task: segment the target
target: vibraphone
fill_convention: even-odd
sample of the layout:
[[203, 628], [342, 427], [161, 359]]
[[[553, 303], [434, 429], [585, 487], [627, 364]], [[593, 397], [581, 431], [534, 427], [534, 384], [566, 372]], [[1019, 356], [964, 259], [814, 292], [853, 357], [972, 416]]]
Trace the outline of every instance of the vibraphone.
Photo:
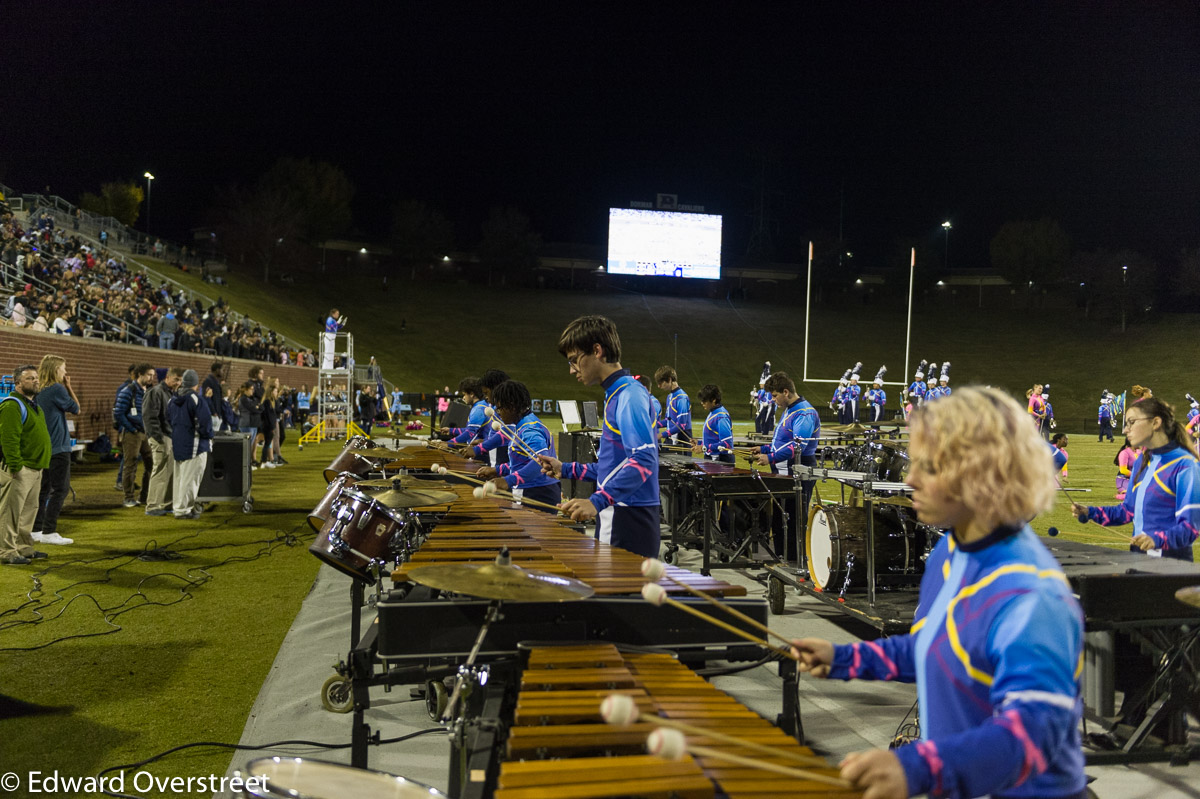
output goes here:
[[[799, 485], [789, 476], [740, 468], [726, 463], [694, 459], [686, 455], [662, 454], [660, 458], [660, 486], [669, 506], [670, 536], [663, 559], [670, 562], [680, 548], [700, 550], [702, 554], [701, 574], [707, 575], [711, 568], [743, 568], [760, 566], [764, 561], [756, 556], [758, 548], [772, 549], [774, 532], [791, 539], [787, 548], [795, 553], [795, 541], [802, 540], [805, 521], [797, 510], [801, 501]], [[778, 552], [769, 561], [784, 559], [786, 553]]]
[[[366, 768], [369, 732], [362, 715], [370, 703], [369, 689], [375, 685], [426, 684], [433, 713], [438, 695], [444, 698], [444, 680], [455, 673], [473, 645], [490, 605], [484, 601], [446, 598], [407, 581], [409, 569], [427, 564], [492, 563], [501, 549], [506, 547], [515, 566], [577, 578], [596, 589], [596, 597], [576, 602], [506, 602], [503, 607], [502, 620], [491, 626], [479, 655], [484, 660], [514, 656], [521, 641], [596, 641], [668, 648], [692, 664], [711, 660], [750, 661], [763, 659], [766, 651], [674, 607], [652, 607], [638, 596], [646, 580], [640, 573], [642, 557], [590, 538], [563, 519], [495, 498], [474, 499], [470, 485], [455, 486], [459, 499], [445, 506], [421, 508], [428, 535], [391, 574], [395, 588], [377, 599], [378, 618], [359, 639], [356, 628], [348, 662], [341, 665], [354, 715], [351, 763]], [[670, 576], [706, 593], [716, 596], [763, 624], [768, 612], [764, 601], [745, 598], [745, 588], [670, 566]], [[416, 450], [393, 463], [412, 476], [438, 465], [472, 474], [480, 465], [449, 453], [432, 450]], [[800, 723], [794, 699], [786, 690], [782, 726], [798, 733]], [[661, 585], [674, 595], [687, 594], [684, 589], [664, 578]], [[787, 685], [793, 685], [789, 663], [781, 667]], [[679, 597], [688, 604], [701, 600]]]
[[[645, 754], [646, 739], [657, 726], [643, 721], [617, 726], [606, 724], [600, 716], [600, 704], [607, 695], [617, 693], [632, 696], [640, 712], [705, 728], [768, 747], [777, 754], [762, 754], [705, 735], [687, 734], [688, 743], [795, 768], [795, 755], [813, 757], [812, 751], [699, 676], [669, 653], [625, 650], [613, 645], [565, 645], [524, 647], [521, 659], [494, 667], [486, 693], [472, 709], [480, 715], [463, 719], [451, 761], [450, 794], [468, 799], [493, 796], [497, 799], [601, 799], [605, 797], [727, 797], [814, 795], [826, 797], [852, 797], [860, 794], [814, 780], [810, 783], [705, 756], [672, 761]], [[836, 778], [837, 769], [828, 766], [815, 771]]]

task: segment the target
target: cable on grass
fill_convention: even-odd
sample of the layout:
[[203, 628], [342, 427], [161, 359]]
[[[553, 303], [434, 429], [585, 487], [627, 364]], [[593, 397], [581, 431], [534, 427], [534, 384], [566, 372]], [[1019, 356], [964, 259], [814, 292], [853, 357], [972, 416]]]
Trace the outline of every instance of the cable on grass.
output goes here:
[[[259, 751], [287, 746], [305, 746], [331, 750], [350, 748], [351, 743], [342, 743], [336, 744], [295, 739], [273, 742], [260, 745], [244, 745], [219, 742], [194, 742], [180, 745], [135, 763], [109, 767], [96, 774], [97, 783], [102, 786], [106, 784], [103, 780], [107, 774], [138, 769], [155, 762], [169, 755], [186, 749], [200, 747], [212, 747], [232, 750]], [[447, 733], [447, 727], [432, 727], [397, 737], [381, 740], [372, 744], [380, 746], [403, 742], [419, 736], [436, 733]], [[113, 792], [107, 789], [102, 789], [102, 794], [123, 799], [145, 799], [139, 795]]]
[[[222, 543], [182, 549], [174, 549], [179, 543], [216, 530], [221, 524], [180, 537], [160, 548], [156, 540], [148, 541], [143, 550], [88, 560], [75, 560], [50, 566], [32, 575], [34, 586], [26, 595], [28, 601], [14, 608], [0, 612], [0, 619], [27, 611], [33, 612], [34, 618], [0, 623], [0, 632], [27, 625], [38, 625], [60, 618], [78, 600], [89, 601], [96, 607], [108, 629], [96, 632], [72, 634], [30, 647], [2, 647], [0, 652], [35, 651], [70, 640], [110, 635], [124, 629], [113, 620], [126, 613], [144, 607], [168, 607], [193, 598], [192, 591], [211, 581], [214, 577], [208, 571], [232, 563], [252, 562], [268, 556], [281, 546], [292, 547], [302, 542], [295, 532], [306, 524], [302, 521], [289, 531], [276, 531], [273, 538], [256, 540], [238, 544]], [[138, 581], [135, 592], [117, 605], [105, 607], [90, 593], [78, 593], [68, 598], [63, 594], [76, 586], [109, 583], [119, 569], [141, 559], [145, 552], [167, 552], [181, 559], [188, 553], [246, 545], [264, 545], [252, 556], [232, 555], [215, 564], [191, 567], [182, 575], [172, 572], [158, 572], [144, 577]], [[53, 599], [43, 602], [44, 586], [42, 577], [71, 565], [90, 565], [115, 559], [122, 558], [120, 562], [108, 568], [100, 578], [79, 581], [53, 590]], [[152, 600], [142, 591], [147, 584], [160, 578], [182, 582], [178, 597], [170, 601]], [[59, 603], [63, 603], [58, 612], [46, 617], [43, 612]]]

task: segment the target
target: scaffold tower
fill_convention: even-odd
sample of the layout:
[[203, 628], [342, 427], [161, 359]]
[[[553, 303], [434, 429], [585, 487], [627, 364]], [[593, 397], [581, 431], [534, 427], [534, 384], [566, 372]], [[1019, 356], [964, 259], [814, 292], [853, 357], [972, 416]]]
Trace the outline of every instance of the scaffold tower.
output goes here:
[[334, 332], [322, 332], [319, 337], [319, 368], [317, 385], [311, 400], [310, 418], [314, 423], [313, 427], [299, 438], [299, 445], [331, 440], [343, 440], [363, 433], [354, 420], [354, 377], [353, 334], [344, 331]]

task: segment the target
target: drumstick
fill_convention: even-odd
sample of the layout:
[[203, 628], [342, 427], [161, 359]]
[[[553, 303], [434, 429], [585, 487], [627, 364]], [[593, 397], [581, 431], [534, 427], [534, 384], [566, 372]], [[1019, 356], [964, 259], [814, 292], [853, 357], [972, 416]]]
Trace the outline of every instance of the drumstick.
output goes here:
[[626, 694], [613, 693], [606, 697], [602, 702], [600, 708], [601, 717], [608, 723], [615, 725], [631, 724], [639, 721], [697, 736], [702, 736], [805, 765], [816, 766], [828, 766], [827, 762], [822, 758], [814, 755], [807, 755], [739, 738], [711, 729], [700, 727], [680, 721], [639, 712], [634, 698]]
[[807, 770], [788, 767], [711, 748], [687, 743], [683, 733], [674, 729], [660, 728], [653, 731], [647, 739], [647, 749], [650, 754], [657, 755], [669, 760], [680, 760], [685, 753], [724, 761], [747, 767], [768, 771], [797, 779], [812, 780], [846, 789], [853, 788], [847, 780]]
[[667, 596], [666, 589], [656, 583], [648, 583], [643, 586], [641, 593], [644, 599], [656, 606], [667, 604], [710, 623], [744, 639], [764, 647], [777, 654], [797, 662], [801, 659], [788, 648], [777, 647], [765, 640], [757, 637], [723, 621]]
[[655, 581], [665, 578], [696, 596], [712, 604], [764, 633], [777, 639], [790, 646], [791, 640], [775, 632], [761, 623], [705, 593], [671, 576], [666, 570], [666, 566], [662, 561], [655, 559], [647, 559], [642, 562], [641, 569], [643, 576]]

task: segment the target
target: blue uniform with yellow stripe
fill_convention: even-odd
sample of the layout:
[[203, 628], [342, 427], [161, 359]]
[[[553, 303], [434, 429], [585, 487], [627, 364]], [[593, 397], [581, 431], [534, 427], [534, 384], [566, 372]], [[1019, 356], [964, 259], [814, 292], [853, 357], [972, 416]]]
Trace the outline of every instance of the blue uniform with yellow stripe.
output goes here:
[[702, 447], [705, 454], [716, 460], [732, 463], [734, 459], [732, 451], [733, 444], [731, 419], [728, 410], [722, 405], [717, 405], [707, 416], [702, 432]]
[[[1104, 526], [1116, 526], [1133, 523], [1133, 535], [1144, 534], [1154, 539], [1156, 548], [1161, 550], [1163, 556], [1190, 561], [1194, 558], [1192, 546], [1200, 526], [1200, 463], [1186, 448], [1170, 444], [1164, 447], [1144, 452], [1134, 462], [1131, 472], [1133, 482], [1121, 505], [1088, 507], [1088, 519]], [[1132, 545], [1131, 551], [1141, 551]]]
[[1060, 566], [1029, 526], [998, 529], [979, 542], [958, 545], [952, 534], [943, 536], [928, 559], [910, 634], [836, 647], [830, 678], [886, 679], [917, 683], [923, 739], [895, 750], [907, 776], [909, 795], [929, 794], [934, 797], [1078, 797], [1086, 790], [1080, 734], [1083, 613]]
[[485, 408], [491, 407], [486, 400], [480, 399], [472, 406], [469, 412], [466, 428], [450, 428], [451, 442], [463, 444], [469, 443], [479, 437], [479, 431], [484, 425], [489, 423]]
[[677, 443], [689, 442], [693, 441], [690, 399], [682, 388], [677, 388], [667, 396], [665, 424], [664, 434], [669, 437], [674, 437]]
[[791, 463], [796, 456], [814, 456], [820, 429], [819, 413], [802, 396], [789, 405], [784, 412], [777, 427], [771, 444], [760, 446], [760, 452], [767, 455], [769, 462], [773, 465], [780, 464], [781, 473], [792, 474]]

